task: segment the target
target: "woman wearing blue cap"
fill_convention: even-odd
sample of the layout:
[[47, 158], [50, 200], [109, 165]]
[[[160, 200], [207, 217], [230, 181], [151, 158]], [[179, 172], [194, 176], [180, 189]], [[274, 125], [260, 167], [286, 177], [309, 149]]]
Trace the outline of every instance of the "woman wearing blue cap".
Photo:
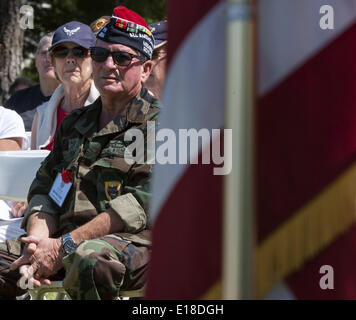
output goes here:
[[61, 84], [55, 91], [49, 101], [39, 106], [36, 111], [32, 126], [31, 145], [31, 149], [43, 149], [52, 150], [55, 133], [61, 122], [72, 110], [91, 104], [98, 98], [99, 94], [93, 82], [92, 75], [92, 65], [89, 52], [89, 48], [94, 45], [96, 37], [89, 26], [76, 21], [72, 21], [61, 26], [55, 31], [52, 42], [52, 46], [49, 49], [49, 57], [54, 67], [57, 78], [60, 80]]
[[[52, 45], [48, 50], [49, 57], [54, 69], [56, 76], [61, 84], [54, 92], [49, 101], [37, 106], [32, 125], [31, 140], [31, 149], [41, 149], [52, 150], [54, 141], [55, 134], [63, 119], [73, 110], [91, 104], [100, 96], [94, 84], [92, 76], [92, 65], [89, 52], [89, 48], [94, 45], [96, 39], [94, 34], [89, 26], [76, 21], [72, 21], [61, 26], [55, 31], [52, 41]], [[27, 207], [27, 203], [19, 202], [13, 204], [13, 214], [17, 216], [22, 216]]]

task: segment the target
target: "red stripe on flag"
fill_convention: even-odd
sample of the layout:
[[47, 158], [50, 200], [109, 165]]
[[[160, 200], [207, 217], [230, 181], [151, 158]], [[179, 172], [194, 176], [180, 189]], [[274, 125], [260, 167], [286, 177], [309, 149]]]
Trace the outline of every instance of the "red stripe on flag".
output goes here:
[[259, 100], [257, 137], [258, 141], [258, 237], [259, 243], [283, 222], [304, 205], [356, 160], [356, 84], [355, 80], [356, 68], [355, 60], [356, 52], [356, 25], [354, 25], [296, 71], [271, 92]]
[[222, 176], [216, 176], [212, 175], [214, 164], [210, 165], [192, 165], [188, 167], [181, 179], [177, 182], [173, 191], [165, 203], [156, 220], [154, 225], [152, 243], [153, 243], [146, 295], [146, 299], [199, 299], [220, 277], [222, 255], [221, 257], [222, 198]]
[[168, 28], [168, 58], [167, 62], [169, 66], [172, 59], [184, 40], [191, 31], [200, 20], [216, 5], [223, 0], [206, 0], [202, 1], [182, 0], [170, 0], [168, 7], [168, 15], [169, 19]]

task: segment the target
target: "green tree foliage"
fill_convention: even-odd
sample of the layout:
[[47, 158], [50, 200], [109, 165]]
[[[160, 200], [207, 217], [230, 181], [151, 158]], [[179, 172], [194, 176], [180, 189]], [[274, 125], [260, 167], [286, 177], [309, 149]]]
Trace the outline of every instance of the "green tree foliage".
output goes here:
[[[166, 12], [165, 8], [167, 0], [101, 0], [97, 1], [79, 0], [54, 0], [50, 1], [39, 0], [25, 1], [34, 8], [34, 29], [29, 29], [25, 30], [25, 36], [23, 52], [24, 59], [32, 58], [40, 38], [45, 34], [54, 30], [64, 23], [74, 20], [89, 24], [101, 16], [111, 16], [114, 7], [121, 5], [125, 6], [130, 9], [135, 11], [145, 18], [148, 24], [165, 19]], [[38, 82], [38, 77], [33, 58], [31, 64], [23, 70], [22, 75], [26, 76], [35, 82]]]
[[132, 10], [138, 13], [145, 18], [146, 22], [149, 24], [153, 22], [160, 21], [166, 19], [166, 0], [123, 0], [118, 2], [123, 5]]

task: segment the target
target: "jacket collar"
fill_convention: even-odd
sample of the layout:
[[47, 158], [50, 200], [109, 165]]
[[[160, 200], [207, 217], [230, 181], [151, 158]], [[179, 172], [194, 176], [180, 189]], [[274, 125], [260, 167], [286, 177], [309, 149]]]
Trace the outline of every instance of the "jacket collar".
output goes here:
[[[100, 97], [95, 100], [93, 104], [87, 108], [85, 113], [82, 113], [78, 120], [75, 122], [74, 127], [79, 133], [88, 138], [91, 137], [94, 132], [96, 132], [98, 124], [98, 120], [101, 112], [102, 106], [101, 98]], [[87, 116], [83, 117], [83, 115], [84, 114]]]
[[[132, 99], [127, 108], [125, 115], [119, 115], [109, 123], [102, 129], [100, 131], [98, 135], [104, 135], [123, 131], [128, 127], [132, 125], [140, 125], [144, 123], [146, 119], [146, 115], [150, 108], [152, 98], [149, 94], [147, 88], [142, 88], [140, 92]], [[97, 130], [98, 122], [102, 108], [102, 103], [101, 98], [98, 98], [91, 107], [86, 110], [85, 117], [81, 116], [76, 123], [75, 127], [77, 131], [88, 138], [92, 136], [95, 131]], [[91, 122], [87, 120], [91, 118]]]
[[135, 97], [131, 102], [127, 110], [127, 119], [128, 123], [136, 124], [140, 124], [144, 123], [147, 114], [150, 108], [151, 104], [151, 97], [149, 94], [147, 89], [143, 87], [141, 90]]

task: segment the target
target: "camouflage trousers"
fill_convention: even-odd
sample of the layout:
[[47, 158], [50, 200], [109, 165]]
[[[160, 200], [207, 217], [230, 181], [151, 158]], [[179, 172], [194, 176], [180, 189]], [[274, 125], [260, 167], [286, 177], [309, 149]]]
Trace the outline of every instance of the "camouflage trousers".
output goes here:
[[[51, 277], [50, 280], [63, 280], [63, 286], [72, 299], [79, 300], [113, 299], [119, 295], [120, 289], [125, 290], [134, 290], [141, 289], [145, 285], [150, 252], [150, 248], [121, 238], [115, 235], [109, 235], [102, 238], [82, 242], [78, 247], [75, 252], [67, 256], [63, 260], [63, 264], [64, 268], [57, 274]], [[26, 292], [18, 287], [17, 283], [21, 276], [18, 271], [10, 271], [10, 264], [19, 257], [21, 252], [21, 247], [18, 239], [14, 239], [0, 244], [0, 298], [5, 297], [9, 299], [15, 299], [15, 297]]]

